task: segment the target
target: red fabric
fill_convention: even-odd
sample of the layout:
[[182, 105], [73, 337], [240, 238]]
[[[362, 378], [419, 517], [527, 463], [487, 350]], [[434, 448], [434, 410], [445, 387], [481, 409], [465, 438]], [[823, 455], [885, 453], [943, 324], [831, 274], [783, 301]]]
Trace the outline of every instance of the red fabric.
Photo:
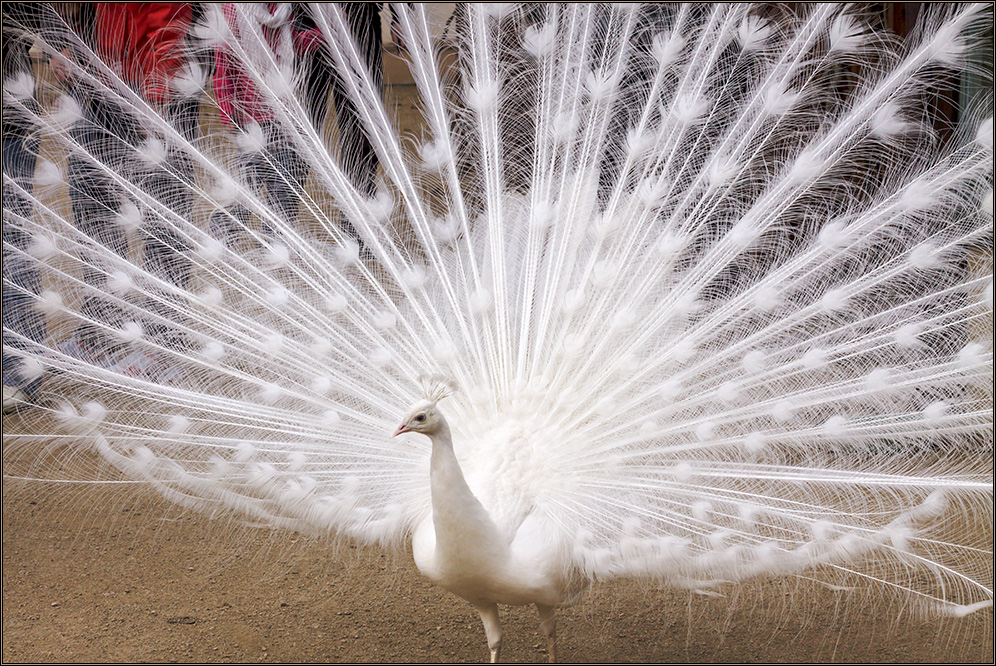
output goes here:
[[187, 61], [180, 45], [190, 26], [192, 18], [192, 7], [190, 3], [97, 3], [95, 34], [98, 55], [130, 84], [137, 86], [148, 101], [163, 103], [173, 98], [169, 83]]
[[298, 55], [310, 54], [316, 52], [324, 39], [319, 28], [316, 27], [305, 31], [298, 32], [294, 37], [295, 53]]
[[[215, 97], [223, 121], [243, 125], [251, 121], [259, 122], [272, 118], [272, 113], [261, 98], [255, 85], [235, 58], [224, 48], [217, 48], [215, 52], [215, 71], [213, 80]], [[235, 5], [227, 2], [222, 8], [230, 28], [237, 38], [238, 32]], [[270, 40], [269, 29], [263, 28], [264, 34]]]
[[[224, 122], [232, 122], [240, 126], [250, 122], [261, 122], [272, 119], [273, 115], [265, 100], [259, 93], [251, 78], [244, 70], [236, 58], [224, 48], [217, 48], [215, 57], [214, 90], [221, 117]], [[316, 28], [305, 31], [297, 31], [292, 28], [292, 37], [296, 56], [315, 51], [323, 39], [320, 30]], [[224, 14], [233, 33], [238, 32], [235, 6], [231, 3], [226, 3], [223, 8]], [[272, 49], [275, 45], [276, 29], [262, 26], [261, 31]], [[275, 11], [275, 3], [266, 3], [271, 13]]]

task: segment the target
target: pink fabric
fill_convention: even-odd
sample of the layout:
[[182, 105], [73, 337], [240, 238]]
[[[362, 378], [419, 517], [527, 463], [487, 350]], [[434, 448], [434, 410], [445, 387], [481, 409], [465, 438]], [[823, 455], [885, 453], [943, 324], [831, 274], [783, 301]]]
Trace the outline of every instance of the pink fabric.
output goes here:
[[[236, 58], [225, 48], [217, 48], [215, 54], [214, 90], [223, 121], [243, 125], [249, 122], [262, 122], [273, 118], [272, 111]], [[313, 53], [323, 40], [320, 29], [314, 28], [306, 31], [292, 31], [295, 52], [297, 56]], [[236, 11], [233, 3], [226, 3], [223, 8], [224, 14], [233, 33], [237, 31]], [[276, 29], [264, 26], [261, 29], [271, 48], [275, 47]], [[275, 3], [266, 3], [271, 15], [275, 10]]]

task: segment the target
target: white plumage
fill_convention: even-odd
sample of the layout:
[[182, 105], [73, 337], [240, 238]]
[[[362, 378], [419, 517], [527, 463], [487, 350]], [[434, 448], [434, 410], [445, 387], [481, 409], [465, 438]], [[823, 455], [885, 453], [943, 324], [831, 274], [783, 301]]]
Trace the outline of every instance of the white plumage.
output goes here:
[[[873, 30], [856, 8], [817, 4], [798, 16], [747, 5], [472, 7], [454, 20], [458, 69], [444, 69], [423, 6], [394, 8], [425, 122], [415, 133], [400, 134], [338, 8], [313, 5], [314, 20], [377, 155], [383, 177], [374, 195], [353, 183], [333, 137], [310, 124], [285, 49], [289, 34], [268, 35], [252, 7], [224, 16], [211, 6], [186, 48], [229, 51], [255, 86], [273, 120], [216, 135], [214, 96], [202, 99], [202, 136], [193, 140], [85, 47], [71, 63], [77, 79], [143, 129], [98, 149], [80, 140], [81, 106], [61, 90], [43, 108], [27, 104], [23, 76], [4, 86], [4, 109], [30, 123], [50, 151], [28, 182], [4, 172], [4, 217], [31, 240], [3, 251], [41, 274], [36, 289], [4, 277], [4, 288], [30, 297], [48, 325], [40, 342], [4, 323], [4, 347], [26, 377], [45, 379], [24, 431], [5, 434], [5, 472], [10, 474], [41, 440], [59, 437], [182, 505], [276, 527], [407, 548], [426, 577], [476, 605], [494, 658], [502, 642], [495, 604], [537, 604], [553, 658], [554, 607], [574, 601], [592, 581], [639, 576], [702, 591], [759, 576], [799, 575], [899, 587], [924, 611], [961, 615], [992, 603], [992, 63], [979, 60], [976, 47], [994, 15], [984, 6], [929, 6], [906, 43]], [[66, 204], [67, 153], [110, 183], [123, 250], [86, 228]], [[978, 102], [966, 103], [954, 131], [934, 131], [934, 87], [959, 72], [985, 82]], [[285, 173], [262, 190], [245, 168], [252, 159], [278, 163], [290, 150], [307, 164], [308, 182]], [[167, 280], [139, 249], [155, 242], [176, 248], [165, 262], [191, 265], [185, 281]], [[987, 537], [941, 534], [953, 512], [972, 513], [988, 525]], [[173, 84], [188, 99], [205, 91], [206, 73], [192, 63]], [[299, 219], [271, 196], [282, 182], [299, 204]], [[101, 344], [74, 349], [63, 342], [82, 329]], [[58, 50], [37, 34], [42, 52]]]

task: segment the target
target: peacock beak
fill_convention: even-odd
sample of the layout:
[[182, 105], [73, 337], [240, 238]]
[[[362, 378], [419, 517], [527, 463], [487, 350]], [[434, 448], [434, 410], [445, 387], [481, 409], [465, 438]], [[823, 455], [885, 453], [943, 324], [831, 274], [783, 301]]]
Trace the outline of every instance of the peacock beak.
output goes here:
[[409, 431], [408, 425], [406, 423], [402, 423], [395, 431], [392, 437], [395, 437], [405, 432]]

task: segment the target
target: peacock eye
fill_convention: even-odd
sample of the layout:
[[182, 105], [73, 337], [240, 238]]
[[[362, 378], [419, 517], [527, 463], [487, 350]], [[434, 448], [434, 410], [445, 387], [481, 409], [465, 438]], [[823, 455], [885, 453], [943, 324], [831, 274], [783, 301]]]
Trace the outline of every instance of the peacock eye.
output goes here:
[[426, 419], [426, 418], [425, 414], [420, 414], [415, 417], [414, 421], [418, 423], [423, 423]]

